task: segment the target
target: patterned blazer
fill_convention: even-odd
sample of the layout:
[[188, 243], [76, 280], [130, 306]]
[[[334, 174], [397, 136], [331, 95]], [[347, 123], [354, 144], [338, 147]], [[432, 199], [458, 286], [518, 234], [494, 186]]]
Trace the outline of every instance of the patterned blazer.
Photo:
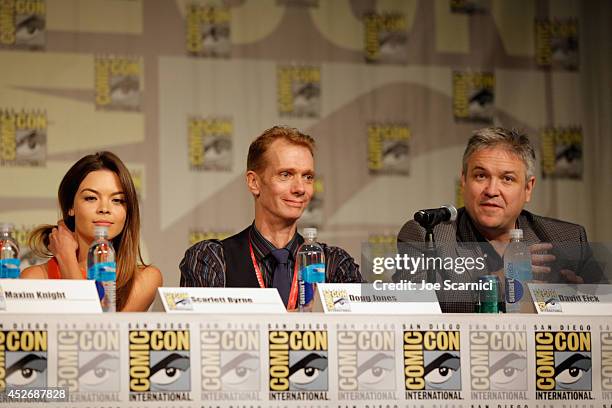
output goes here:
[[[559, 220], [535, 215], [523, 209], [517, 220], [518, 228], [523, 229], [524, 241], [529, 245], [545, 242], [553, 244], [553, 249], [549, 252], [556, 256], [556, 260], [550, 265], [551, 273], [539, 274], [533, 278], [552, 283], [562, 283], [560, 269], [570, 269], [583, 278], [585, 283], [606, 283], [601, 269], [595, 260], [588, 242], [585, 229], [579, 225]], [[460, 208], [456, 219], [453, 223], [440, 224], [433, 228], [437, 249], [437, 256], [444, 259], [471, 258], [483, 257], [485, 261], [485, 269], [480, 269], [476, 266], [471, 267], [460, 273], [452, 269], [437, 268], [437, 282], [449, 281], [459, 283], [475, 282], [479, 277], [503, 269], [503, 261], [491, 245], [478, 231], [464, 208]], [[402, 227], [398, 235], [398, 253], [420, 257], [424, 251], [425, 230], [412, 219]], [[477, 294], [470, 290], [439, 290], [438, 296], [443, 312], [473, 312]], [[394, 281], [409, 280], [419, 282], [425, 278], [426, 271], [423, 269], [415, 271], [399, 271], [394, 276]]]

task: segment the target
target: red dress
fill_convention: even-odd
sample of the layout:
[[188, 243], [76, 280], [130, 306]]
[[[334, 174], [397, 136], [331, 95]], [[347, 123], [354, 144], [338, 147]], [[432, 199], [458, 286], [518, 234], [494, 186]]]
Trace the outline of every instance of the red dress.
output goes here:
[[[47, 269], [48, 279], [62, 279], [62, 278], [59, 265], [55, 257], [53, 257], [48, 261], [47, 265]], [[86, 272], [85, 270], [81, 269], [82, 274], [84, 279], [87, 279]]]

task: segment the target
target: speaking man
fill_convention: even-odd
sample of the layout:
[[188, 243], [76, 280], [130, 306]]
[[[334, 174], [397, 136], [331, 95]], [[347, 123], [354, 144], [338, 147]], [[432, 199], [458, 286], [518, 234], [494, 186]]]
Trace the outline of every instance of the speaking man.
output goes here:
[[[524, 205], [531, 200], [535, 183], [535, 169], [536, 159], [534, 149], [526, 135], [502, 128], [486, 128], [475, 131], [469, 140], [463, 156], [461, 182], [465, 207], [459, 209], [456, 220], [451, 223], [437, 225], [433, 230], [440, 257], [463, 258], [480, 258], [481, 269], [475, 266], [461, 273], [451, 269], [438, 268], [437, 281], [474, 282], [479, 276], [495, 273], [503, 282], [503, 253], [510, 240], [509, 230], [517, 228], [523, 229], [524, 241], [530, 246], [534, 279], [550, 282], [585, 283], [598, 283], [603, 281], [601, 270], [593, 259], [584, 228], [579, 225], [536, 215], [524, 210]], [[475, 294], [470, 290], [442, 290], [437, 293], [444, 312], [474, 312]], [[415, 249], [422, 249], [417, 243], [425, 240], [425, 230], [412, 219], [404, 225], [398, 235], [398, 248], [400, 252], [416, 255]], [[423, 271], [414, 275], [404, 271], [395, 275], [393, 279], [420, 280], [424, 276]]]
[[[276, 287], [287, 309], [295, 308], [297, 295], [296, 256], [298, 248], [304, 240], [297, 232], [297, 223], [312, 197], [314, 180], [314, 155], [315, 143], [313, 138], [293, 128], [281, 126], [275, 126], [267, 130], [250, 144], [247, 161], [246, 184], [254, 199], [255, 221], [241, 232], [224, 240], [207, 240], [199, 242], [187, 250], [180, 264], [182, 286], [223, 287]], [[326, 260], [326, 282], [361, 282], [362, 278], [358, 266], [350, 255], [340, 248], [322, 244]]]

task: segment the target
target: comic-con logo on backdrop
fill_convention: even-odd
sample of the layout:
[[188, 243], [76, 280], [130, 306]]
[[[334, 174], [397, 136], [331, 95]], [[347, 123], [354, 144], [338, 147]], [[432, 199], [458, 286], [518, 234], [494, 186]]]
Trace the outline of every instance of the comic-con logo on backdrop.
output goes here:
[[608, 330], [611, 328], [607, 327], [604, 332], [602, 329], [601, 336], [601, 379], [602, 399], [607, 400], [612, 400], [612, 332]]
[[[461, 369], [460, 330], [404, 330], [403, 336], [405, 395], [407, 400], [450, 399], [463, 399], [461, 391]], [[411, 327], [411, 325], [405, 325], [405, 329]]]
[[583, 169], [583, 139], [582, 128], [579, 126], [570, 126], [568, 127], [546, 128], [542, 130], [540, 134], [541, 144], [541, 163], [543, 178], [576, 179], [582, 179]]
[[202, 57], [229, 57], [231, 52], [231, 40], [230, 36], [231, 14], [229, 7], [220, 7], [191, 4], [187, 6], [186, 21], [186, 46], [188, 55]]
[[536, 367], [535, 380], [537, 400], [593, 400], [591, 393], [592, 387], [592, 359], [591, 338], [590, 327], [587, 327], [587, 331], [535, 331], [535, 351]]
[[365, 59], [367, 62], [390, 63], [405, 63], [407, 60], [407, 20], [405, 15], [398, 13], [387, 13], [383, 14], [371, 13], [366, 13], [363, 18], [365, 37], [364, 49]]
[[3, 0], [0, 4], [0, 48], [14, 48], [35, 50], [39, 50], [45, 48], [46, 38], [46, 5], [45, 0]]
[[26, 110], [17, 111], [6, 109], [0, 109], [0, 166], [46, 166], [47, 140], [47, 130], [48, 122], [46, 112], [42, 111]]
[[[4, 392], [8, 388], [14, 388], [18, 389], [29, 388], [39, 388], [46, 387], [48, 383], [47, 375], [48, 359], [48, 331], [39, 328], [30, 330], [23, 329], [7, 330], [0, 331], [0, 392]], [[0, 402], [3, 402], [2, 398], [6, 397], [3, 393], [0, 397]]]
[[515, 401], [527, 399], [527, 336], [525, 330], [505, 331], [494, 331], [476, 330], [470, 332], [469, 338], [470, 346], [470, 368], [471, 398], [478, 400], [511, 400]]
[[454, 71], [452, 74], [453, 96], [453, 113], [456, 121], [462, 121], [488, 123], [492, 123], [494, 114], [494, 97], [495, 79], [493, 73], [483, 72], [468, 72]]
[[119, 401], [120, 381], [120, 333], [117, 326], [106, 326], [95, 329], [86, 329], [82, 327], [75, 329], [59, 326], [57, 336], [57, 385], [61, 387], [68, 387], [70, 402], [109, 401]]
[[546, 68], [551, 67], [574, 71], [579, 69], [579, 52], [578, 21], [576, 18], [556, 19], [543, 19], [539, 18], [535, 20], [535, 36], [536, 62], [538, 66]]
[[95, 61], [95, 103], [96, 109], [104, 110], [141, 111], [141, 86], [142, 64], [140, 58], [136, 57], [125, 58], [110, 56], [96, 56]]
[[395, 124], [371, 124], [367, 126], [368, 149], [368, 167], [370, 174], [395, 174], [408, 175], [410, 170], [410, 147], [411, 133], [410, 129], [407, 125]]
[[171, 325], [153, 330], [147, 329], [144, 325], [130, 324], [129, 339], [129, 401], [191, 401], [190, 333], [188, 325], [176, 328]]
[[280, 116], [289, 117], [305, 117], [316, 118], [320, 116], [321, 106], [321, 72], [320, 67], [310, 66], [277, 66], [277, 98], [279, 113]]
[[338, 368], [338, 378], [339, 400], [361, 400], [365, 399], [386, 400], [398, 400], [394, 391], [396, 387], [395, 366], [395, 342], [393, 327], [379, 330], [346, 330], [339, 327], [337, 332]]
[[254, 324], [240, 327], [236, 326], [226, 330], [212, 329], [210, 325], [203, 325], [200, 334], [201, 362], [201, 373], [202, 399], [209, 400], [238, 400], [251, 401], [260, 399], [259, 395], [261, 374], [260, 365], [260, 335], [259, 326]]
[[189, 166], [192, 171], [231, 171], [233, 160], [233, 136], [234, 126], [231, 118], [221, 117], [202, 118], [198, 117], [188, 117], [188, 158]]
[[307, 329], [286, 331], [271, 329], [268, 333], [269, 355], [269, 376], [268, 385], [270, 400], [300, 400], [304, 401], [323, 400], [329, 400], [328, 340], [328, 330]]

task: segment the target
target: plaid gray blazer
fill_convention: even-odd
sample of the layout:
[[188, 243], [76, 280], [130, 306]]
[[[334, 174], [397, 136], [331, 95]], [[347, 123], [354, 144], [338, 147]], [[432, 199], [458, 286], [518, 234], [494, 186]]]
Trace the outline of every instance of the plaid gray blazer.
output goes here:
[[[529, 245], [542, 242], [553, 243], [553, 248], [550, 252], [558, 258], [551, 266], [552, 272], [535, 278], [552, 283], [562, 283], [560, 269], [570, 269], [583, 278], [586, 283], [601, 283], [606, 282], [601, 269], [593, 257], [587, 238], [585, 229], [579, 225], [559, 220], [535, 215], [523, 209], [517, 221], [518, 227], [523, 230], [525, 242]], [[446, 280], [463, 283], [476, 281], [479, 276], [489, 274], [503, 267], [503, 261], [488, 242], [476, 229], [464, 208], [459, 208], [456, 221], [450, 223], [437, 225], [433, 230], [438, 252], [437, 256], [444, 258], [473, 257], [483, 257], [486, 261], [485, 270], [468, 269], [463, 273], [443, 269], [437, 271], [437, 283]], [[398, 235], [398, 253], [413, 256], [421, 256], [424, 249], [425, 230], [412, 219], [402, 227]], [[442, 311], [451, 313], [474, 312], [475, 293], [468, 290], [439, 290], [438, 295]], [[419, 282], [425, 278], [426, 270], [419, 270], [414, 273], [399, 272], [394, 275], [394, 281], [407, 280]]]

